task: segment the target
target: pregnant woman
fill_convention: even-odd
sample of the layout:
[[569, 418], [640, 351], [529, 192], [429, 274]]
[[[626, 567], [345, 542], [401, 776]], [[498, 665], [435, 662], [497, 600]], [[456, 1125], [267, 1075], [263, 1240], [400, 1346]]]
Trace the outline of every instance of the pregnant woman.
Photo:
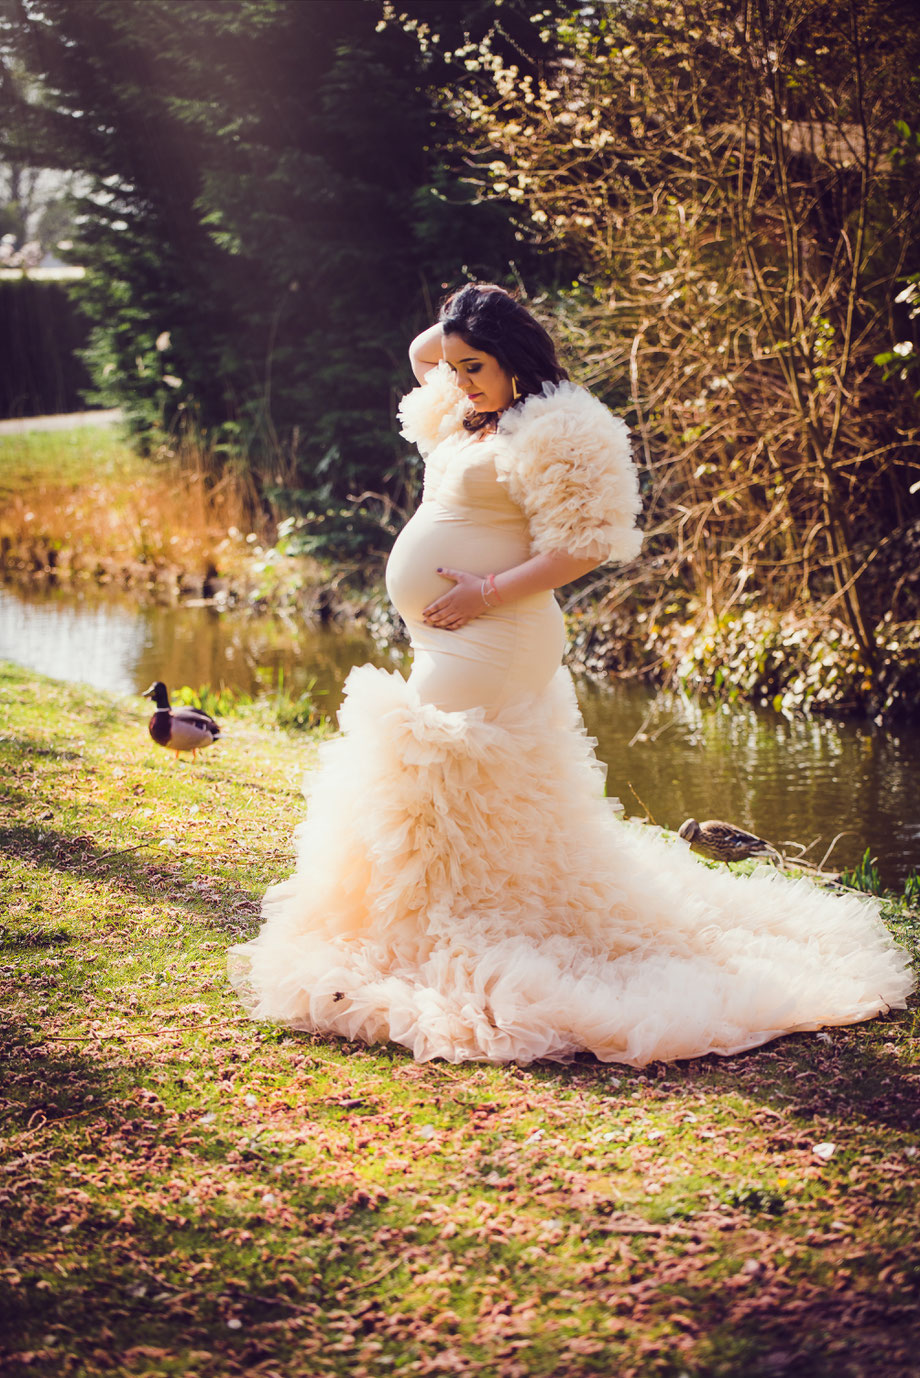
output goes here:
[[229, 952], [230, 976], [253, 1016], [372, 1043], [395, 1040], [421, 1059], [522, 1061], [592, 1052], [600, 1059], [641, 1066], [652, 1060], [734, 1053], [788, 1032], [859, 1021], [903, 1004], [913, 985], [904, 953], [892, 942], [871, 900], [834, 896], [771, 871], [743, 877], [704, 868], [680, 842], [617, 819], [561, 661], [564, 626], [552, 591], [605, 561], [633, 559], [640, 547], [638, 487], [625, 426], [589, 393], [567, 381], [548, 335], [528, 312], [498, 287], [470, 284], [447, 302], [439, 323], [415, 339], [409, 354], [420, 385], [402, 403], [403, 433], [426, 457], [424, 500], [394, 545], [387, 569], [388, 592], [412, 634], [413, 667], [409, 680], [365, 665], [349, 675], [339, 738], [323, 746], [321, 767], [311, 780], [308, 817], [299, 829], [295, 875], [268, 890], [260, 935]]

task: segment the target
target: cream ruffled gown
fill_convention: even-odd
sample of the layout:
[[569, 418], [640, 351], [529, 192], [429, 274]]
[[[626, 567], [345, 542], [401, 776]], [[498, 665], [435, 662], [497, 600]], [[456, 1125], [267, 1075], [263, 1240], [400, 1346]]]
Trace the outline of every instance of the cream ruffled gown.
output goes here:
[[229, 951], [230, 976], [252, 1016], [371, 1043], [394, 1040], [420, 1059], [528, 1061], [590, 1051], [600, 1059], [631, 1064], [745, 1050], [787, 1032], [862, 1021], [904, 1002], [913, 985], [906, 960], [866, 898], [834, 896], [765, 868], [748, 878], [711, 870], [659, 831], [621, 821], [603, 794], [603, 774], [583, 729], [568, 672], [561, 668], [562, 617], [551, 593], [489, 610], [458, 633], [429, 628], [421, 622], [422, 609], [448, 586], [435, 572], [439, 564], [483, 574], [514, 566], [542, 547], [630, 557], [639, 545], [633, 522], [638, 504], [624, 428], [589, 395], [565, 383], [504, 417], [498, 436], [477, 442], [458, 427], [464, 403], [442, 369], [403, 403], [404, 432], [428, 452], [425, 500], [396, 542], [388, 566], [387, 589], [413, 635], [414, 666], [409, 679], [367, 666], [352, 671], [339, 718], [342, 735], [323, 746], [320, 768], [308, 779], [309, 815], [297, 831], [298, 869], [266, 894], [260, 935]]

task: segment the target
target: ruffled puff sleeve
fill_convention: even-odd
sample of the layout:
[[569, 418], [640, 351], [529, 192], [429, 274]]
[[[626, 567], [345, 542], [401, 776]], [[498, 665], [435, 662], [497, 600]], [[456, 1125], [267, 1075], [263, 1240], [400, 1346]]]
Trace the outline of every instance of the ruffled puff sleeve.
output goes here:
[[411, 443], [415, 443], [426, 463], [422, 498], [426, 500], [436, 495], [446, 464], [446, 456], [441, 464], [435, 453], [444, 441], [463, 432], [462, 422], [469, 405], [464, 395], [455, 382], [451, 368], [443, 361], [426, 374], [424, 382], [402, 398], [397, 412], [401, 425], [400, 434]]
[[462, 429], [462, 423], [468, 404], [448, 365], [443, 361], [425, 375], [425, 381], [402, 398], [397, 412], [401, 425], [400, 434], [411, 443], [416, 444], [424, 459], [446, 439]]
[[603, 562], [627, 562], [638, 556], [644, 536], [635, 523], [641, 509], [637, 471], [631, 456], [628, 427], [586, 390], [566, 381], [558, 385], [544, 384], [543, 395], [535, 395], [503, 415], [498, 432], [508, 440], [496, 462], [499, 477], [529, 520], [532, 552], [544, 554], [563, 551], [575, 557]]

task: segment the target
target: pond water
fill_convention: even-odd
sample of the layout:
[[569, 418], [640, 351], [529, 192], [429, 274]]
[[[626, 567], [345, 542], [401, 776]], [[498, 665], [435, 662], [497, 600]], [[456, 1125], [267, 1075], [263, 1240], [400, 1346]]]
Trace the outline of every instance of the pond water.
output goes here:
[[[688, 816], [723, 818], [769, 839], [792, 855], [798, 843], [815, 864], [831, 849], [826, 865], [834, 869], [857, 864], [867, 847], [879, 863], [884, 884], [899, 888], [911, 869], [920, 869], [920, 727], [903, 724], [893, 731], [864, 721], [835, 723], [805, 718], [788, 719], [770, 710], [700, 702], [630, 683], [578, 681], [577, 688], [588, 731], [598, 739], [598, 754], [608, 767], [608, 793], [618, 795], [628, 812], [674, 829]], [[363, 662], [406, 668], [405, 657], [378, 650], [361, 630], [306, 625], [293, 619], [219, 610], [213, 606], [140, 604], [136, 596], [105, 590], [0, 586], [0, 657], [44, 673], [135, 697], [157, 677], [171, 686], [226, 685], [253, 693], [282, 677], [285, 688], [297, 694], [310, 686], [324, 712], [335, 713], [348, 669]]]

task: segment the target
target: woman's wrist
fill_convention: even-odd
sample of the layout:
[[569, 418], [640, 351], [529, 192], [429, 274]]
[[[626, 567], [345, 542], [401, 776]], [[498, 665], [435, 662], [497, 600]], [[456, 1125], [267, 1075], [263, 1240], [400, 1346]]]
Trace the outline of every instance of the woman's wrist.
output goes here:
[[523, 598], [558, 588], [580, 577], [597, 566], [598, 561], [581, 559], [561, 551], [550, 554], [536, 555], [518, 565], [491, 576], [490, 590], [495, 592], [487, 601], [488, 606], [496, 606], [500, 603], [513, 603]]
[[486, 607], [494, 607], [499, 605], [504, 601], [496, 585], [496, 577], [493, 573], [489, 573], [481, 582], [481, 596]]

